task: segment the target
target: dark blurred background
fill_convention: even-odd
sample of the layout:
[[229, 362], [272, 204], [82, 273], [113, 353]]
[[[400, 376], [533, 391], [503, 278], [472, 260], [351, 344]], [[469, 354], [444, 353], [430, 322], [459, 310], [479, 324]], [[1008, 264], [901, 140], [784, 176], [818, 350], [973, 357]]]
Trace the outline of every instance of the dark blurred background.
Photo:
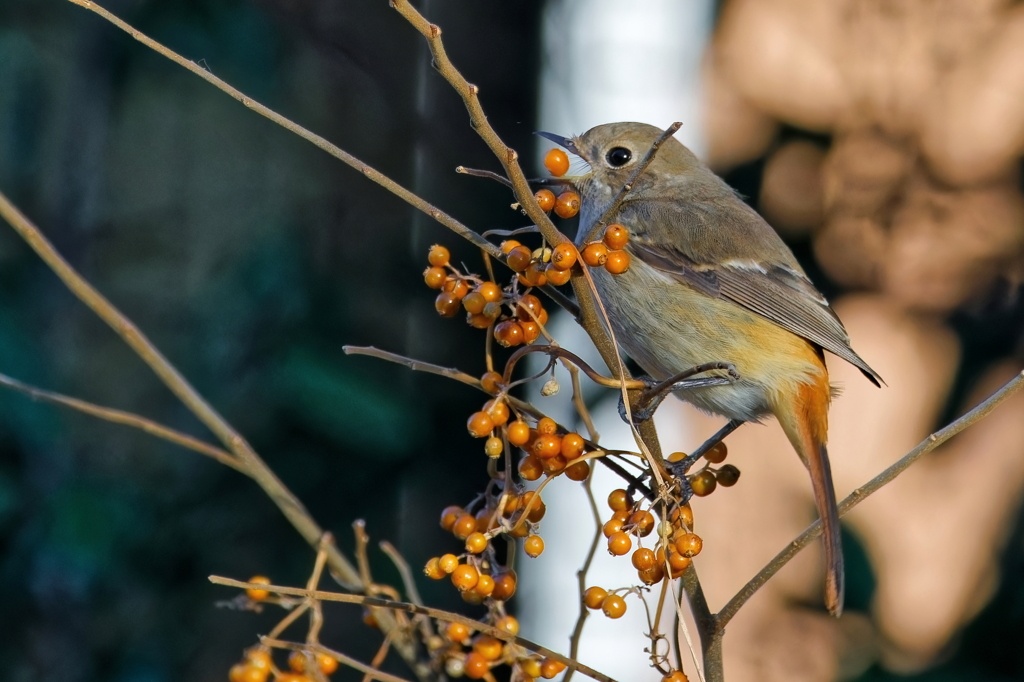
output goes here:
[[[5, 0], [0, 6], [0, 188], [35, 222], [72, 264], [128, 315], [247, 439], [347, 551], [352, 547], [350, 523], [365, 517], [372, 538], [392, 540], [414, 565], [452, 546], [436, 525], [436, 510], [468, 500], [485, 480], [479, 443], [463, 436], [463, 421], [480, 397], [458, 384], [341, 352], [342, 344], [373, 345], [475, 373], [483, 372], [480, 335], [457, 322], [439, 322], [420, 276], [429, 244], [439, 241], [475, 267], [476, 257], [450, 234], [328, 155], [257, 115], [87, 11], [59, 0]], [[0, 679], [90, 681], [223, 680], [230, 665], [280, 613], [245, 614], [213, 606], [234, 593], [207, 583], [206, 576], [267, 574], [280, 584], [302, 584], [314, 555], [254, 483], [216, 463], [136, 432], [0, 392], [0, 608]], [[454, 166], [498, 167], [469, 125], [462, 103], [433, 71], [420, 36], [383, 2], [110, 0], [104, 6], [150, 36], [200, 64], [257, 100], [346, 149], [478, 230], [521, 226], [508, 192], [496, 184], [453, 174]], [[212, 438], [117, 337], [73, 296], [11, 230], [0, 225], [0, 372], [33, 384], [143, 415], [206, 439]], [[443, 28], [449, 55], [480, 90], [491, 124], [533, 167], [540, 3], [420, 2], [420, 7]], [[1024, 544], [1018, 529], [1003, 562], [1009, 580], [940, 666], [913, 679], [1024, 680], [1019, 643], [1024, 632]], [[960, 324], [968, 358], [1012, 354], [1020, 334], [1020, 307]], [[330, 607], [323, 638], [365, 661], [380, 643], [351, 606]], [[764, 161], [742, 165], [728, 177], [755, 203]], [[424, 598], [435, 607], [465, 608], [445, 585], [420, 583]], [[372, 565], [381, 582], [398, 581], [388, 562], [375, 551]], [[862, 586], [862, 607], [871, 595], [870, 568], [862, 565]], [[811, 265], [810, 242], [797, 240], [798, 254]], [[829, 294], [824, 274], [811, 271]], [[875, 668], [870, 679], [893, 677]]]

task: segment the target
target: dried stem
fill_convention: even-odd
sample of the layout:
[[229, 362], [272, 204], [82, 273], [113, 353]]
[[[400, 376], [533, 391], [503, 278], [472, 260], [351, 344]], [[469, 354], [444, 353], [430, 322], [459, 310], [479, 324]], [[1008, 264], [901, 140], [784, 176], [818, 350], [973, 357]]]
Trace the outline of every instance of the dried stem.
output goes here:
[[136, 428], [156, 437], [205, 455], [248, 476], [246, 468], [230, 453], [183, 433], [136, 414], [98, 405], [65, 395], [44, 390], [0, 374], [0, 385], [21, 392], [35, 399], [67, 407], [103, 420]]
[[[603, 535], [600, 514], [592, 489], [593, 471], [589, 475], [583, 485], [595, 524], [594, 535], [584, 563], [577, 573], [577, 578], [579, 598], [579, 612], [577, 620], [570, 638], [570, 649], [569, 658], [576, 660], [585, 623], [589, 615], [589, 610], [583, 602], [583, 596], [586, 589], [587, 576]], [[570, 682], [574, 671], [568, 670], [562, 682]]]
[[324, 654], [336, 659], [342, 664], [364, 673], [374, 680], [379, 680], [383, 682], [409, 682], [407, 680], [376, 669], [338, 651], [316, 644], [302, 644], [282, 641], [268, 637], [261, 637], [261, 643], [265, 646], [282, 649], [302, 652], [309, 651], [320, 654]]
[[[601, 682], [615, 682], [615, 680], [589, 667], [533, 642], [468, 617], [434, 608], [418, 606], [414, 604], [365, 596], [322, 591], [313, 591], [290, 587], [250, 583], [219, 576], [209, 576], [210, 583], [241, 589], [259, 589], [278, 594], [332, 602], [348, 603], [393, 610], [403, 613], [420, 614], [447, 622], [456, 622], [466, 625], [483, 634], [491, 636], [507, 643], [512, 643], [539, 654], [560, 662], [570, 668]], [[302, 647], [302, 645], [286, 646], [286, 648]]]
[[[920, 458], [940, 445], [979, 421], [990, 413], [1000, 404], [1024, 387], [1024, 372], [1021, 372], [980, 404], [942, 429], [932, 434], [899, 460], [863, 486], [855, 490], [838, 505], [839, 515], [843, 516], [865, 499], [889, 483]], [[716, 629], [721, 632], [743, 604], [769, 579], [823, 531], [818, 519], [774, 558], [731, 599], [715, 617]]]

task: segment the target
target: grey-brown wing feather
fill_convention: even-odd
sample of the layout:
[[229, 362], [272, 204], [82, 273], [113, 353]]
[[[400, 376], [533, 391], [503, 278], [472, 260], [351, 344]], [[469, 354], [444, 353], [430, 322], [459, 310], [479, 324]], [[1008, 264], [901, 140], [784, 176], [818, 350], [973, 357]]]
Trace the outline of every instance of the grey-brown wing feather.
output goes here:
[[806, 339], [856, 366], [874, 383], [880, 386], [883, 379], [852, 350], [847, 332], [825, 299], [802, 274], [786, 267], [726, 266], [708, 266], [695, 263], [681, 252], [639, 243], [631, 243], [630, 248], [636, 256], [649, 265], [708, 295], [730, 300], [774, 322], [785, 329]]

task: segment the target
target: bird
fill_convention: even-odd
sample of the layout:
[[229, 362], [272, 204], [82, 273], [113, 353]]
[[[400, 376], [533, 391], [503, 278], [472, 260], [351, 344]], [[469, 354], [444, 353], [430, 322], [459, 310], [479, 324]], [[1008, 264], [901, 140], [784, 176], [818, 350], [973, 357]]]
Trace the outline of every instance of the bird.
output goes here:
[[604, 305], [619, 347], [658, 381], [707, 362], [722, 361], [734, 366], [739, 378], [719, 385], [680, 389], [674, 394], [706, 413], [724, 416], [734, 425], [775, 417], [809, 472], [816, 508], [822, 521], [825, 556], [824, 606], [837, 617], [843, 612], [844, 568], [838, 512], [827, 449], [828, 411], [834, 392], [823, 357], [826, 350], [854, 365], [878, 387], [883, 379], [854, 351], [843, 324], [774, 229], [728, 185], [673, 136], [666, 139], [614, 209], [614, 200], [664, 131], [654, 126], [630, 121], [598, 125], [581, 135], [569, 137], [538, 131], [584, 161], [590, 169], [572, 180], [582, 198], [576, 247], [582, 249], [596, 225], [616, 223], [628, 228], [630, 267], [616, 276], [598, 268], [591, 268], [594, 285]]

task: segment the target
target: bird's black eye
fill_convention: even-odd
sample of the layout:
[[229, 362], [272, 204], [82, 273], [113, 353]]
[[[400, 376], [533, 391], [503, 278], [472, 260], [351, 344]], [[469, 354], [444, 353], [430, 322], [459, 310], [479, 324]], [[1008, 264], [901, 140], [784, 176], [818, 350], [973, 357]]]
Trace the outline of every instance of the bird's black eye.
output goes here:
[[632, 153], [629, 149], [622, 147], [614, 147], [606, 155], [607, 162], [613, 167], [621, 167], [630, 161], [632, 157]]

